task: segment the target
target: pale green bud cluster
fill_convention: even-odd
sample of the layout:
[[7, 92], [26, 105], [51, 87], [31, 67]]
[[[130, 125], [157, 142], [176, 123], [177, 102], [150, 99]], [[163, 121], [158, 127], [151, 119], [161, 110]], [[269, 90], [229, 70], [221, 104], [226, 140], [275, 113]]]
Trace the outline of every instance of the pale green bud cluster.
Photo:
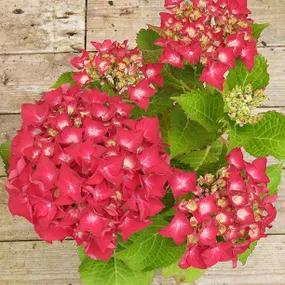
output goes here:
[[255, 124], [260, 120], [261, 116], [260, 114], [254, 114], [255, 109], [260, 106], [264, 101], [268, 99], [263, 90], [262, 89], [254, 90], [251, 84], [249, 84], [244, 87], [238, 86], [234, 88], [231, 92], [224, 94], [225, 107], [227, 112], [231, 119], [233, 119], [238, 125], [242, 126], [246, 124]]

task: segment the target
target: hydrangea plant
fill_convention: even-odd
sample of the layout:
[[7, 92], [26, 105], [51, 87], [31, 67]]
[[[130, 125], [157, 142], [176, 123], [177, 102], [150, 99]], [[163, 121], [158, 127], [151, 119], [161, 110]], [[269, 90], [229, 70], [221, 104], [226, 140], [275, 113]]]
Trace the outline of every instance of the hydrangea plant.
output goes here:
[[[137, 47], [129, 49], [127, 40], [120, 43], [108, 40], [93, 43], [94, 51], [83, 50], [81, 54], [72, 58], [71, 65], [74, 69], [61, 75], [57, 82], [35, 102], [22, 105], [22, 126], [12, 141], [1, 144], [0, 153], [6, 165], [8, 176], [6, 188], [9, 195], [8, 205], [12, 214], [24, 217], [30, 222], [41, 239], [50, 242], [72, 238], [76, 242], [81, 261], [80, 274], [84, 285], [149, 285], [158, 269], [166, 277], [173, 277], [178, 281], [193, 282], [209, 268], [220, 262], [231, 261], [235, 268], [239, 261], [244, 264], [260, 239], [264, 238], [276, 217], [275, 204], [281, 179], [282, 161], [285, 157], [285, 116], [273, 111], [261, 113], [258, 108], [267, 99], [265, 89], [269, 82], [267, 60], [257, 52], [258, 38], [267, 24], [257, 24], [251, 19], [246, 0], [165, 0], [166, 11], [160, 13], [161, 23], [159, 27], [150, 25], [137, 33]], [[267, 166], [267, 160], [271, 155], [278, 164]], [[244, 157], [248, 154], [255, 158], [249, 160]]]

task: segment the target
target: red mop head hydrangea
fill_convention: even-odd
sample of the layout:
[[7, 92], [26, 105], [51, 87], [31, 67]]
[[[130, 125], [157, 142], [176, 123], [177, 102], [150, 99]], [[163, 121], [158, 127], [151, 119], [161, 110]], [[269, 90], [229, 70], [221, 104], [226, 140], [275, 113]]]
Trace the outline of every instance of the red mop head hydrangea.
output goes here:
[[93, 90], [64, 86], [58, 89], [45, 93], [38, 103], [22, 105], [22, 128], [13, 140], [11, 150], [11, 162], [7, 187], [9, 194], [9, 208], [13, 214], [23, 216], [31, 222], [42, 239], [47, 241], [62, 240], [68, 237], [74, 238], [79, 245], [83, 245], [87, 254], [91, 257], [106, 260], [110, 258], [117, 244], [117, 233], [121, 234], [124, 240], [134, 233], [150, 225], [150, 218], [160, 212], [164, 206], [161, 199], [165, 194], [168, 178], [170, 174], [169, 160], [161, 140], [158, 119], [154, 118], [130, 119], [129, 115], [133, 107], [123, 102], [120, 96], [111, 97], [97, 89]]
[[136, 48], [132, 49], [129, 49], [127, 40], [121, 43], [106, 40], [102, 43], [96, 42], [91, 42], [95, 48], [95, 52], [89, 52], [84, 50], [81, 56], [76, 56], [71, 60], [71, 64], [81, 71], [74, 74], [74, 79], [81, 86], [94, 80], [100, 81], [102, 83], [106, 82], [111, 85], [118, 94], [122, 96], [130, 99], [140, 107], [145, 110], [148, 108], [150, 97], [154, 96], [155, 92], [155, 86], [163, 86], [163, 80], [161, 73], [163, 65], [158, 63], [152, 64], [144, 64], [143, 59], [142, 52]]
[[183, 199], [176, 205], [176, 214], [168, 226], [160, 231], [163, 236], [170, 237], [178, 244], [183, 244], [187, 239], [187, 249], [180, 262], [180, 268], [194, 267], [202, 269], [208, 268], [221, 261], [227, 261], [232, 260], [234, 265], [236, 264], [238, 255], [242, 253], [248, 249], [251, 243], [265, 236], [265, 232], [266, 228], [270, 228], [272, 223], [276, 216], [276, 210], [273, 204], [276, 198], [275, 196], [270, 196], [267, 186], [269, 180], [266, 174], [266, 158], [258, 158], [251, 163], [244, 161], [242, 153], [240, 149], [235, 149], [228, 155], [228, 166], [218, 171], [216, 176], [208, 174], [203, 177], [199, 178], [196, 188], [193, 191], [193, 185], [189, 185], [188, 191], [191, 197]]
[[253, 36], [252, 24], [252, 20], [248, 18], [249, 11], [246, 0], [224, 0], [220, 1], [210, 0], [195, 0], [191, 1], [173, 0], [165, 0], [165, 6], [168, 11], [160, 13], [161, 19], [161, 23], [160, 30], [161, 38], [156, 41], [156, 44], [163, 47], [163, 54], [161, 55], [160, 62], [170, 64], [179, 68], [183, 68], [185, 62], [192, 64], [203, 64], [204, 68], [200, 79], [205, 82], [221, 90], [223, 89], [224, 78], [227, 71], [235, 66], [236, 59], [240, 58], [245, 64], [250, 71], [253, 68], [255, 55], [257, 55], [256, 42]]

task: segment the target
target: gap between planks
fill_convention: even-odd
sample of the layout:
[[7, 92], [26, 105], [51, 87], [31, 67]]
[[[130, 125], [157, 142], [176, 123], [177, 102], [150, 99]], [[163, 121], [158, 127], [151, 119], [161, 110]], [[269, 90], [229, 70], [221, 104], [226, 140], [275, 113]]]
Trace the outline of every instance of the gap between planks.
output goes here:
[[84, 38], [84, 49], [87, 49], [87, 43], [88, 39], [87, 35], [88, 31], [88, 0], [85, 0], [85, 12], [84, 10], [85, 14], [85, 29], [84, 33], [85, 31]]
[[[101, 40], [108, 38], [116, 39], [121, 41], [127, 35], [133, 45], [135, 41], [136, 34], [140, 28], [146, 28], [146, 23], [159, 24], [159, 12], [164, 11], [163, 4], [163, 0], [114, 0], [111, 5], [108, 0], [51, 0], [49, 5], [43, 5], [41, 0], [13, 0], [9, 1], [2, 1], [2, 9], [0, 15], [2, 20], [0, 24], [0, 54], [26, 54], [40, 52], [59, 52], [76, 51], [85, 46], [91, 47], [90, 40], [94, 39]], [[269, 0], [265, 1], [255, 0], [250, 0], [249, 5], [253, 12], [252, 17], [259, 22], [270, 22], [271, 26], [264, 32], [262, 44], [271, 47], [278, 47], [285, 45], [284, 37], [285, 31], [285, 27], [281, 24], [285, 14], [285, 0]], [[16, 7], [22, 13], [14, 13]]]
[[[0, 244], [7, 243], [22, 243], [37, 242], [41, 242], [45, 244], [46, 244], [46, 242], [38, 238], [39, 239], [34, 238], [36, 239], [26, 239], [10, 240], [0, 240]], [[268, 237], [273, 236], [285, 236], [285, 233], [267, 233], [267, 235]], [[75, 241], [71, 238], [67, 238], [62, 241], [62, 242], [69, 241]]]
[[[16, 55], [4, 56], [0, 56], [0, 77], [4, 78], [0, 84], [0, 101], [2, 102], [0, 106], [0, 113], [13, 113], [11, 114], [19, 113], [20, 107], [23, 102], [31, 102], [38, 98], [39, 94], [47, 90], [52, 83], [58, 78], [61, 73], [71, 69], [69, 61], [72, 56], [70, 53], [49, 54], [26, 55], [14, 56]], [[283, 93], [285, 92], [285, 84], [284, 80], [285, 48], [264, 48], [259, 51], [268, 59], [269, 65], [269, 71], [271, 75], [271, 80], [267, 90], [270, 100], [265, 103], [265, 106], [276, 106], [280, 107], [284, 105]], [[23, 71], [19, 73], [19, 68]]]
[[[13, 217], [9, 211], [7, 206], [8, 202], [8, 195], [4, 188], [5, 183], [6, 179], [0, 180], [0, 237], [1, 241], [5, 242], [14, 241], [22, 241], [39, 240], [38, 236], [35, 232], [32, 225], [27, 221], [23, 218], [19, 217]], [[285, 172], [283, 169], [282, 180], [283, 182], [280, 187], [279, 196], [277, 201], [276, 206], [278, 212], [276, 221], [273, 224], [272, 229], [268, 230], [268, 234], [273, 235], [285, 235], [285, 183]]]
[[[70, 284], [76, 285], [82, 284], [79, 279], [78, 268], [80, 261], [76, 252], [75, 242], [69, 241], [62, 243], [55, 242], [52, 246], [42, 242], [34, 241], [36, 242], [22, 242], [16, 243], [12, 242], [3, 244], [0, 243], [0, 276], [2, 284], [9, 285], [21, 284], [22, 285], [36, 285], [40, 284], [45, 285], [51, 284], [55, 285]], [[284, 269], [285, 255], [285, 241], [284, 236], [272, 236], [259, 241], [257, 247], [245, 266], [240, 265], [234, 270], [230, 262], [219, 264], [208, 270], [203, 277], [194, 283], [197, 285], [263, 285], [267, 284], [284, 285], [285, 275]], [[170, 280], [166, 280], [157, 274], [154, 284], [172, 285], [178, 284]], [[13, 253], [13, 258], [10, 257]]]
[[[22, 53], [24, 52], [19, 53], [15, 52], [10, 53], [8, 52], [0, 53], [0, 57], [3, 56], [16, 56], [35, 55], [39, 55], [58, 54], [81, 54], [82, 50], [82, 48], [77, 48], [70, 51], [46, 51], [48, 52], [41, 51], [43, 52], [39, 51], [33, 52], [35, 51], [27, 52]], [[280, 49], [285, 48], [285, 45], [267, 45], [265, 46], [261, 44], [258, 44], [257, 48], [261, 50], [266, 49]], [[88, 46], [87, 34], [88, 30], [84, 30], [86, 31], [86, 36], [84, 39], [84, 49], [88, 51], [89, 52], [94, 52], [94, 49], [93, 49], [89, 47]], [[86, 26], [88, 22], [88, 19], [86, 19]]]

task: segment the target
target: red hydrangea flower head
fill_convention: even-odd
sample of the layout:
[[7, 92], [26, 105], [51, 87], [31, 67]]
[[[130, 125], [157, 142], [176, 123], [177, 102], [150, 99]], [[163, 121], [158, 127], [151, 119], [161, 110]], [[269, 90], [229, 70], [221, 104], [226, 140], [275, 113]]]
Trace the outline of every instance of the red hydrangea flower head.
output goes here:
[[168, 11], [160, 13], [161, 18], [160, 33], [161, 37], [155, 43], [164, 48], [159, 62], [170, 64], [178, 68], [183, 68], [185, 62], [192, 64], [201, 64], [205, 65], [202, 75], [200, 80], [222, 90], [225, 77], [227, 71], [235, 66], [235, 62], [237, 58], [241, 59], [249, 70], [253, 69], [255, 55], [257, 54], [256, 42], [253, 37], [252, 28], [252, 21], [248, 16], [250, 12], [247, 7], [247, 0], [238, 1], [234, 0], [221, 1], [207, 0], [194, 0], [190, 1], [176, 0], [165, 0], [165, 7]]
[[155, 92], [155, 86], [163, 86], [163, 77], [161, 76], [162, 64], [144, 64], [142, 53], [137, 48], [131, 49], [128, 46], [128, 42], [119, 43], [115, 41], [107, 40], [101, 43], [97, 42], [91, 42], [95, 48], [94, 52], [83, 51], [82, 55], [74, 57], [71, 61], [72, 65], [79, 70], [79, 71], [74, 74], [74, 80], [81, 86], [94, 80], [110, 84], [115, 91], [122, 96], [130, 99], [140, 107], [145, 110], [148, 108], [150, 97], [154, 96]]
[[[164, 206], [161, 199], [165, 194], [168, 180], [171, 174], [168, 157], [161, 140], [158, 118], [131, 119], [129, 115], [133, 107], [123, 101], [120, 96], [111, 97], [107, 94], [98, 90], [84, 89], [64, 86], [58, 89], [45, 93], [40, 100], [34, 104], [23, 104], [22, 109], [22, 128], [13, 140], [11, 150], [11, 161], [7, 189], [9, 196], [9, 207], [12, 214], [22, 216], [34, 224], [35, 230], [43, 240], [50, 242], [71, 237], [75, 239], [78, 245], [82, 245], [90, 257], [106, 260], [110, 258], [117, 244], [117, 233], [121, 234], [124, 240], [134, 233], [150, 225], [150, 218], [160, 212]], [[97, 47], [102, 50], [109, 49], [110, 45], [106, 43]]]
[[219, 170], [216, 175], [209, 174], [199, 178], [196, 187], [192, 192], [191, 198], [183, 199], [180, 196], [176, 208], [176, 214], [168, 226], [160, 231], [161, 235], [172, 238], [177, 244], [181, 244], [187, 241], [187, 249], [179, 264], [181, 268], [194, 267], [204, 269], [208, 268], [219, 262], [232, 260], [234, 266], [237, 262], [238, 255], [247, 250], [252, 242], [256, 241], [266, 236], [265, 231], [270, 227], [276, 216], [276, 210], [273, 204], [277, 198], [270, 195], [267, 186], [269, 179], [266, 174], [266, 158], [259, 158], [250, 163], [245, 161], [242, 153], [240, 149], [235, 149], [227, 156], [228, 166]]

